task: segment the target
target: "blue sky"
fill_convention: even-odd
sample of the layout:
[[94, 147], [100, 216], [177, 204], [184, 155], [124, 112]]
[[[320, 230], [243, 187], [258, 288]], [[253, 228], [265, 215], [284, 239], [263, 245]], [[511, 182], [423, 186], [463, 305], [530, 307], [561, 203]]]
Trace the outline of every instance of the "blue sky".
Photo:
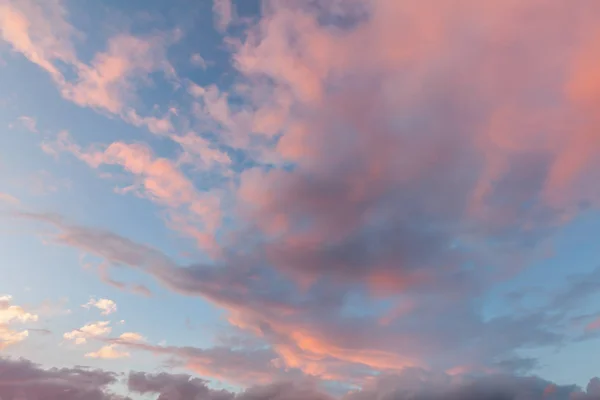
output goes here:
[[[595, 396], [600, 349], [600, 277], [598, 161], [597, 108], [600, 91], [598, 31], [590, 15], [600, 15], [600, 7], [586, 1], [577, 4], [491, 1], [482, 7], [469, 0], [449, 6], [434, 0], [412, 5], [387, 0], [251, 1], [136, 1], [0, 0], [0, 360], [16, 369], [49, 373], [51, 367], [72, 368], [82, 365], [123, 374], [89, 390], [141, 398], [167, 396], [161, 371], [169, 371], [169, 390], [183, 383], [198, 390], [261, 391], [282, 381], [309, 385], [323, 396], [369, 396], [385, 387], [387, 376], [397, 377], [393, 387], [403, 388], [417, 370], [446, 392], [467, 382], [516, 380], [514, 386], [534, 384], [541, 396]], [[142, 380], [132, 379], [131, 370], [146, 374]], [[20, 357], [36, 364], [17, 364]], [[22, 393], [35, 394], [33, 384]]]

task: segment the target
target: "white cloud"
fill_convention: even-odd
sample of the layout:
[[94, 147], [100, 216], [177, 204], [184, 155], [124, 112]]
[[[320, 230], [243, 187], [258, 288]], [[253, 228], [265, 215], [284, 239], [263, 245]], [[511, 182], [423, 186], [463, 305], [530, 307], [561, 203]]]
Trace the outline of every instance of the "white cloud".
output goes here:
[[113, 301], [109, 299], [103, 299], [103, 298], [96, 300], [95, 298], [91, 298], [89, 302], [81, 306], [88, 309], [94, 307], [100, 310], [102, 315], [108, 315], [113, 313], [117, 311], [117, 304]]
[[112, 344], [104, 346], [95, 352], [86, 353], [84, 357], [90, 358], [107, 359], [111, 359], [126, 358], [131, 356], [128, 352], [120, 350], [116, 344]]
[[108, 321], [97, 321], [99, 322], [90, 323], [78, 329], [68, 332], [63, 335], [64, 339], [74, 341], [78, 345], [86, 343], [88, 339], [94, 338], [106, 335], [110, 333], [113, 329], [109, 326], [110, 322]]
[[6, 295], [2, 295], [0, 298], [0, 350], [25, 340], [29, 334], [27, 330], [15, 330], [9, 327], [9, 324], [33, 322], [38, 321], [38, 315], [27, 312], [22, 307], [18, 306], [12, 305], [12, 296]]
[[125, 341], [134, 342], [141, 342], [146, 341], [145, 337], [138, 333], [134, 332], [125, 332], [119, 336], [119, 338]]
[[4, 295], [0, 297], [0, 325], [5, 325], [18, 322], [22, 323], [29, 322], [34, 322], [38, 320], [38, 316], [34, 314], [27, 312], [20, 306], [11, 305], [12, 300], [12, 296]]

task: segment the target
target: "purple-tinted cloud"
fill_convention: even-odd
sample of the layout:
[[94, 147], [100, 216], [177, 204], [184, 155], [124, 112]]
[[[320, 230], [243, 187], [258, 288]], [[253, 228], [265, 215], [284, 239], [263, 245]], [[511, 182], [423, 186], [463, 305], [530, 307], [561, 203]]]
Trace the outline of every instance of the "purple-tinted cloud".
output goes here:
[[45, 369], [27, 360], [21, 359], [17, 360], [0, 358], [0, 397], [4, 399], [23, 399], [56, 400], [60, 399], [67, 400], [116, 400], [123, 399], [123, 397], [113, 394], [108, 390], [108, 386], [118, 381], [118, 375], [106, 371], [81, 368], [55, 368]]

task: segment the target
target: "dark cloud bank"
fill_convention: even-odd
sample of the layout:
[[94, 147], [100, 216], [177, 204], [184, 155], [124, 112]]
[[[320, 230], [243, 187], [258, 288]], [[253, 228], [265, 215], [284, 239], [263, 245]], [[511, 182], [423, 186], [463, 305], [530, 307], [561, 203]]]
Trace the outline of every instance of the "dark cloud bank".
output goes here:
[[[127, 376], [101, 370], [82, 367], [46, 369], [27, 360], [0, 358], [0, 399], [5, 400], [124, 400], [129, 397], [117, 394], [110, 389], [113, 384], [122, 383], [129, 395], [142, 394], [161, 400], [333, 400], [337, 398], [320, 390], [312, 384], [305, 382], [284, 382], [252, 387], [238, 393], [211, 389], [205, 380], [182, 374], [132, 372]], [[503, 375], [456, 379], [444, 374], [435, 374], [421, 370], [408, 369], [398, 375], [382, 377], [369, 386], [339, 397], [340, 400], [532, 400], [542, 399], [557, 400], [600, 400], [600, 378], [593, 378], [585, 389], [574, 385], [560, 386], [536, 377], [522, 377]]]

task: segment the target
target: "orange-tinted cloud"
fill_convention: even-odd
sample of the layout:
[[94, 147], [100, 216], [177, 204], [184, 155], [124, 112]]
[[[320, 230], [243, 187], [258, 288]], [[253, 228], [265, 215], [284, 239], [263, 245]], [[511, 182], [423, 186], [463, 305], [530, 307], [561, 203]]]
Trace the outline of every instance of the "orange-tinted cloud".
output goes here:
[[23, 341], [30, 335], [27, 329], [16, 330], [12, 327], [16, 324], [23, 324], [37, 321], [39, 317], [34, 313], [26, 311], [23, 307], [12, 304], [12, 296], [6, 295], [2, 295], [0, 298], [0, 350]]

